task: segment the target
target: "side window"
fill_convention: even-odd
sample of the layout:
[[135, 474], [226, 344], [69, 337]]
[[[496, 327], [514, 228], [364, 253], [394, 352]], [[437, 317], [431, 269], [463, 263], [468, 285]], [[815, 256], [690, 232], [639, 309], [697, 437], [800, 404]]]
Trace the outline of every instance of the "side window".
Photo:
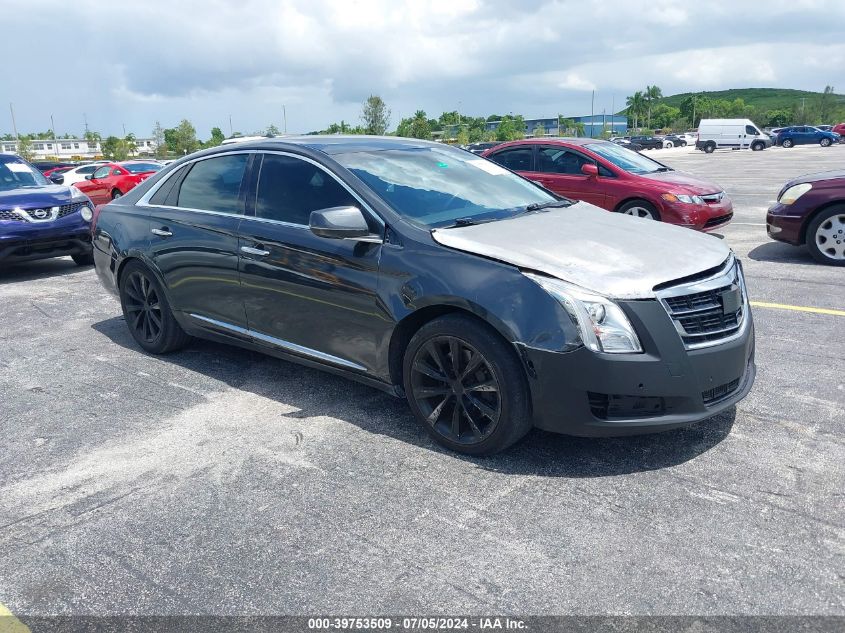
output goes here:
[[92, 178], [98, 179], [105, 178], [109, 175], [110, 167], [106, 166], [97, 169], [93, 174]]
[[96, 166], [85, 166], [87, 167], [82, 167], [78, 169], [77, 168], [77, 173], [85, 175], [90, 174], [91, 174], [97, 169]]
[[[169, 176], [166, 181], [158, 188], [154, 195], [150, 198], [149, 203], [155, 205], [173, 206], [176, 202], [174, 188], [178, 183], [190, 165], [186, 165], [181, 168]], [[170, 195], [172, 192], [174, 195]]]
[[584, 156], [575, 152], [559, 147], [549, 148], [544, 148], [540, 151], [538, 171], [545, 173], [576, 175], [582, 175], [581, 169], [582, 165], [593, 162], [588, 159]]
[[316, 210], [340, 206], [360, 206], [355, 198], [336, 180], [322, 169], [306, 161], [289, 156], [270, 154], [264, 154], [258, 184], [255, 211], [256, 217], [270, 219], [300, 225], [308, 225], [311, 212]]
[[746, 125], [745, 131], [746, 130], [746, 135], [755, 135], [753, 136], [759, 135], [759, 134], [758, 130], [754, 127], [750, 125]]
[[503, 166], [514, 171], [533, 171], [533, 153], [532, 148], [515, 148], [513, 149], [507, 149], [490, 156], [490, 159]]
[[111, 175], [114, 176], [118, 176], [122, 174], [121, 170], [118, 168], [114, 168], [113, 170], [112, 168]]
[[243, 213], [243, 206], [239, 198], [241, 185], [248, 159], [248, 154], [229, 154], [196, 162], [182, 182], [176, 203], [177, 207], [190, 208], [228, 213]]

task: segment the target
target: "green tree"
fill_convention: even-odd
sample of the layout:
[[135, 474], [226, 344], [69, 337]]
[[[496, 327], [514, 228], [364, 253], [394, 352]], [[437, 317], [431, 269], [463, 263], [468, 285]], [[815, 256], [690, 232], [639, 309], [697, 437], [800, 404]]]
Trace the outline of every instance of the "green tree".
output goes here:
[[367, 134], [378, 135], [384, 135], [389, 127], [391, 113], [386, 104], [379, 95], [370, 95], [362, 106], [361, 119]]
[[655, 85], [647, 86], [644, 94], [647, 105], [647, 127], [651, 129], [651, 120], [652, 108], [656, 101], [663, 97], [661, 89]]
[[544, 137], [546, 133], [545, 127], [541, 124], [543, 123], [539, 123], [535, 126], [534, 131], [534, 137]]
[[152, 139], [155, 146], [154, 153], [156, 157], [163, 158], [167, 153], [167, 148], [164, 136], [164, 131], [159, 121], [156, 121], [152, 133]]
[[175, 154], [177, 151], [177, 147], [176, 128], [167, 128], [163, 130], [163, 134], [165, 141], [165, 145], [168, 153]]
[[814, 109], [813, 118], [814, 123], [819, 124], [826, 124], [837, 121], [829, 119], [834, 110], [835, 102], [835, 98], [834, 87], [827, 85], [824, 89], [823, 93], [817, 97]]
[[525, 137], [526, 128], [524, 118], [520, 115], [513, 116], [507, 115], [502, 118], [496, 132], [496, 140], [502, 141], [517, 140], [521, 139]]
[[626, 113], [629, 118], [633, 118], [634, 125], [633, 126], [635, 129], [639, 127], [639, 120], [644, 114], [646, 107], [646, 99], [642, 91], [637, 91], [632, 95], [626, 98], [626, 104], [627, 108]]
[[271, 124], [267, 127], [266, 132], [265, 131], [266, 136], [276, 136], [280, 135], [280, 131], [277, 126], [273, 125], [275, 124]]
[[464, 146], [470, 143], [470, 139], [469, 132], [466, 126], [462, 126], [459, 130], [456, 136], [456, 140], [457, 144]]
[[431, 139], [431, 127], [424, 111], [418, 110], [415, 114], [411, 123], [409, 132], [409, 136], [413, 138], [424, 139]]
[[662, 103], [654, 106], [652, 113], [652, 117], [654, 125], [657, 129], [662, 129], [671, 127], [672, 122], [676, 120], [680, 117], [680, 109]]
[[187, 119], [183, 119], [175, 130], [174, 140], [175, 142], [175, 150], [178, 155], [182, 155], [190, 153], [197, 150], [200, 145], [196, 136], [196, 131], [193, 125]]
[[32, 161], [35, 155], [34, 154], [32, 139], [29, 135], [19, 136], [17, 147], [17, 152], [20, 157], [27, 161]]
[[101, 143], [102, 152], [105, 157], [110, 160], [121, 160], [125, 159], [125, 156], [121, 156], [120, 138], [110, 135]]

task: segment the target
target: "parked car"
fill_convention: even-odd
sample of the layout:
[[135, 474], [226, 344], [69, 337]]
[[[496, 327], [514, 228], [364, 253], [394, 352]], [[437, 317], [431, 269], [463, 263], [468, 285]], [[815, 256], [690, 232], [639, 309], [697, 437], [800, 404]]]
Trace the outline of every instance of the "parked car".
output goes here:
[[93, 263], [91, 251], [90, 223], [93, 213], [93, 205], [87, 196], [79, 191], [65, 186], [52, 184], [36, 167], [16, 156], [0, 154], [0, 262], [7, 263], [65, 256], [71, 256], [78, 265], [89, 265]]
[[88, 195], [96, 205], [105, 204], [124, 195], [163, 167], [160, 163], [152, 161], [124, 161], [124, 162], [101, 165], [90, 175], [86, 175], [84, 180], [77, 182], [73, 185]]
[[836, 133], [823, 131], [815, 127], [809, 126], [793, 126], [783, 130], [778, 133], [777, 141], [778, 145], [787, 148], [803, 144], [818, 144], [823, 147], [827, 147], [835, 143], [839, 143], [840, 135]]
[[703, 231], [711, 231], [725, 226], [731, 220], [733, 213], [731, 200], [719, 186], [685, 173], [676, 171], [652, 159], [610, 142], [585, 138], [581, 139], [528, 139], [506, 143], [486, 152], [485, 156], [560, 195], [587, 202], [607, 210], [648, 219], [654, 219]]
[[835, 125], [832, 130], [832, 132], [839, 134], [841, 138], [845, 138], [845, 123], [842, 123]]
[[416, 419], [435, 440], [453, 450], [476, 455], [497, 452], [519, 440], [531, 427], [581, 435], [614, 435], [657, 431], [699, 422], [731, 406], [748, 394], [754, 380], [754, 329], [741, 267], [724, 241], [674, 227], [606, 213], [590, 205], [561, 198], [491, 162], [448, 145], [403, 138], [314, 136], [248, 142], [209, 149], [182, 159], [101, 210], [93, 231], [97, 275], [105, 286], [119, 296], [128, 329], [139, 346], [152, 354], [178, 350], [194, 336], [230, 343], [350, 377], [407, 400]]
[[824, 131], [828, 132], [833, 131], [833, 126], [831, 125], [817, 125], [816, 128], [822, 131]]
[[465, 149], [475, 154], [482, 154], [483, 152], [500, 144], [500, 142], [479, 142], [475, 143], [470, 143]]
[[773, 239], [795, 245], [805, 245], [813, 257], [821, 263], [845, 267], [845, 169], [805, 175], [786, 183], [780, 191], [775, 204], [769, 208], [767, 215], [767, 233]]
[[73, 167], [77, 165], [71, 162], [51, 161], [33, 161], [31, 164], [41, 171], [43, 173], [50, 170], [61, 167]]
[[630, 137], [630, 141], [640, 146], [644, 149], [662, 149], [664, 145], [663, 139], [657, 137], [641, 135], [639, 136], [634, 136]]
[[107, 162], [97, 162], [99, 163], [94, 163], [82, 165], [71, 168], [64, 172], [62, 172], [62, 184], [69, 185], [78, 183], [86, 180], [86, 177], [93, 174], [98, 168], [105, 164], [110, 164]]
[[735, 150], [740, 149], [750, 149], [754, 151], [760, 151], [772, 146], [772, 141], [771, 137], [763, 133], [755, 123], [749, 119], [702, 119], [699, 124], [697, 141], [695, 147], [707, 153], [711, 153], [718, 149], [726, 148]]
[[57, 167], [46, 170], [41, 173], [48, 178], [55, 174], [63, 174], [72, 168], [68, 167]]
[[623, 138], [616, 138], [611, 140], [611, 142], [626, 148], [632, 151], [639, 152], [644, 148], [642, 146]]
[[682, 136], [673, 134], [670, 134], [663, 137], [664, 143], [664, 147], [686, 147], [687, 143], [686, 139]]

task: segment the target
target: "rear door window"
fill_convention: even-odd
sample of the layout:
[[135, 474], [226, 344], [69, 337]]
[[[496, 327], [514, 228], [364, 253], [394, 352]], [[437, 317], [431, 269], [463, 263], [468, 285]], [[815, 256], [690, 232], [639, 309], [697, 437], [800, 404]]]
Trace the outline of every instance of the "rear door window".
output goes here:
[[533, 148], [519, 148], [507, 149], [497, 153], [489, 157], [493, 161], [505, 167], [514, 171], [534, 171], [533, 158]]
[[584, 164], [590, 163], [596, 164], [586, 157], [578, 153], [568, 149], [560, 147], [550, 147], [541, 149], [538, 159], [538, 171], [544, 173], [555, 174], [578, 175], [582, 175], [581, 168]]
[[208, 159], [197, 161], [185, 177], [179, 190], [176, 206], [180, 207], [226, 213], [243, 213], [243, 204], [240, 198], [240, 192], [249, 154], [227, 154]]

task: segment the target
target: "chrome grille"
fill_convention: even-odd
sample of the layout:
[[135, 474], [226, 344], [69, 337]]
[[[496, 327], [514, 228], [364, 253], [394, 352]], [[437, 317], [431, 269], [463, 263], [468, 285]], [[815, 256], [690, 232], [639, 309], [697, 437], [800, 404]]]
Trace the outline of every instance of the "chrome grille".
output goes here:
[[84, 202], [79, 202], [63, 205], [61, 207], [58, 216], [60, 218], [75, 212], [79, 210], [81, 207], [87, 204]]
[[25, 220], [18, 215], [15, 211], [9, 210], [0, 210], [0, 221], [24, 222]]
[[716, 204], [722, 201], [725, 195], [725, 191], [699, 196], [708, 204]]
[[747, 298], [740, 265], [731, 257], [724, 267], [710, 278], [692, 283], [679, 285], [659, 292], [658, 297], [671, 319], [685, 346], [689, 349], [718, 344], [732, 338], [740, 332], [744, 326], [747, 308]]

